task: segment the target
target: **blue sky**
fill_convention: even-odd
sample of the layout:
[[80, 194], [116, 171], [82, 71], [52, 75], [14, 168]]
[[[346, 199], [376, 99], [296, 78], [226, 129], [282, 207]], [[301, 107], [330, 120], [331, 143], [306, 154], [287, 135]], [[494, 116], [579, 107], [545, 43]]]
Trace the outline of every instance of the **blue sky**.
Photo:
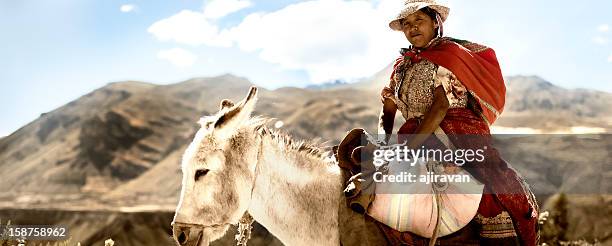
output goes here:
[[[399, 0], [320, 0], [316, 1], [222, 0], [127, 1], [107, 0], [21, 0], [17, 1], [0, 1], [1, 58], [0, 87], [0, 136], [9, 134], [37, 117], [110, 82], [128, 80], [136, 80], [162, 84], [179, 82], [191, 78], [231, 73], [246, 77], [256, 84], [269, 88], [285, 86], [302, 86], [337, 79], [353, 80], [368, 76], [383, 68], [393, 60], [399, 48], [408, 45], [402, 34], [393, 32], [386, 27], [387, 19], [391, 17]], [[446, 35], [482, 43], [495, 48], [505, 75], [537, 75], [565, 88], [587, 88], [612, 92], [612, 16], [612, 1], [602, 0], [579, 3], [575, 1], [543, 1], [519, 0], [507, 1], [467, 0], [448, 0], [452, 12], [445, 25]]]

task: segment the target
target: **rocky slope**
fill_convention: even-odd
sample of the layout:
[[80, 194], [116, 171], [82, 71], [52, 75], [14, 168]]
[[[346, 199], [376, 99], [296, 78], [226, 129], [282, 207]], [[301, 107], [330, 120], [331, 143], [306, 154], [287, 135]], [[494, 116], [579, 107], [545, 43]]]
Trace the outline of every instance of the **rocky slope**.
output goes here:
[[[570, 126], [600, 127], [605, 129], [609, 132], [612, 127], [612, 109], [610, 106], [611, 98], [610, 93], [581, 89], [570, 90], [556, 86], [549, 82], [535, 76], [515, 76], [507, 79], [507, 96], [507, 106], [503, 116], [497, 124], [503, 126], [526, 127], [543, 129], [560, 130], [565, 127]], [[538, 118], [533, 116], [538, 114]]]

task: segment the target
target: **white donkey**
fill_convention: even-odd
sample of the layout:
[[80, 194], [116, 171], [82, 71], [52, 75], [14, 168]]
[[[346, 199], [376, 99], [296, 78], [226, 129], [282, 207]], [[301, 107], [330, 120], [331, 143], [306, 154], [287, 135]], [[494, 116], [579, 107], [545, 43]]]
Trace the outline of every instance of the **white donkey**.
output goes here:
[[266, 119], [250, 117], [255, 106], [257, 90], [253, 86], [245, 99], [235, 105], [227, 100], [222, 101], [220, 111], [212, 116], [205, 117], [200, 121], [201, 127], [182, 158], [182, 190], [173, 223], [174, 238], [179, 245], [206, 245], [223, 236], [231, 224], [237, 224], [246, 211], [286, 245], [381, 245], [387, 242], [371, 220], [348, 209], [343, 195], [342, 175], [340, 169], [327, 154], [305, 143], [293, 141], [290, 137], [271, 131], [264, 126]]

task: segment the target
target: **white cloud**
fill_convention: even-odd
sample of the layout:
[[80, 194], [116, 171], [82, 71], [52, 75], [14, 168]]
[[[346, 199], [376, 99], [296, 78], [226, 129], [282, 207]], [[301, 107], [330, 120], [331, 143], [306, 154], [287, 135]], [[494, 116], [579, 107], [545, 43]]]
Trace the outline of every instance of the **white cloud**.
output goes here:
[[612, 63], [612, 55], [611, 53], [607, 60], [609, 63]]
[[134, 11], [136, 9], [136, 5], [130, 4], [125, 4], [120, 6], [120, 11], [126, 13], [128, 13]]
[[608, 32], [609, 30], [609, 25], [607, 24], [601, 24], [603, 25], [599, 25], [598, 28], [597, 28], [599, 32]]
[[204, 8], [204, 17], [212, 19], [217, 19], [251, 6], [253, 4], [248, 0], [211, 0]]
[[182, 68], [190, 67], [194, 64], [197, 59], [197, 56], [186, 50], [179, 48], [173, 48], [168, 50], [162, 50], [158, 52], [157, 56], [159, 59], [166, 60], [170, 62], [177, 67]]
[[278, 64], [287, 69], [305, 69], [310, 76], [311, 81], [317, 83], [339, 78], [353, 79], [372, 75], [390, 63], [396, 55], [396, 49], [402, 46], [402, 42], [406, 42], [402, 34], [396, 33], [387, 28], [379, 28], [386, 26], [389, 14], [395, 0], [385, 1], [377, 6], [373, 6], [371, 2], [361, 1], [318, 0], [294, 4], [272, 13], [257, 13], [247, 16], [240, 25], [229, 30], [230, 39], [236, 42], [239, 47], [246, 51], [259, 51], [262, 59], [269, 62]]
[[184, 10], [168, 18], [156, 22], [149, 27], [147, 31], [155, 36], [161, 41], [173, 41], [181, 44], [198, 45], [220, 46], [225, 47], [232, 45], [230, 41], [224, 38], [224, 33], [220, 33], [218, 28], [215, 24], [208, 21], [203, 13], [189, 10]]
[[[210, 3], [203, 13], [186, 10], [168, 18], [156, 22], [147, 30], [162, 41], [172, 41], [183, 44], [229, 47], [234, 45], [247, 52], [258, 52], [262, 60], [279, 65], [285, 69], [306, 70], [312, 82], [318, 83], [340, 78], [349, 80], [369, 76], [379, 71], [394, 60], [397, 55], [397, 48], [409, 45], [402, 33], [394, 32], [387, 28], [388, 20], [400, 6], [402, 1], [392, 0], [384, 0], [377, 4], [367, 1], [315, 0], [289, 5], [275, 12], [250, 14], [239, 24], [229, 29], [222, 30], [210, 19], [239, 7], [214, 7], [215, 1]], [[222, 9], [213, 14], [205, 12], [215, 8]]]
[[608, 43], [608, 39], [604, 37], [598, 36], [597, 36], [593, 38], [593, 42], [600, 45], [604, 45]]

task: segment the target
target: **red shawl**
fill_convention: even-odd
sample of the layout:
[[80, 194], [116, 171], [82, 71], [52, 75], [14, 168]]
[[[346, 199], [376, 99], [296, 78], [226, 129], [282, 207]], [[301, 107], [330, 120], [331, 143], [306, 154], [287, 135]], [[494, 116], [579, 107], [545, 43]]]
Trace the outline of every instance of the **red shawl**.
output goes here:
[[455, 74], [457, 77], [477, 100], [483, 110], [483, 116], [491, 126], [504, 109], [506, 88], [498, 61], [494, 50], [484, 46], [466, 41], [447, 38], [443, 38], [439, 43], [429, 48], [419, 52], [415, 51], [410, 51], [403, 54], [408, 57], [413, 61], [417, 61], [423, 58], [428, 60], [437, 65], [445, 67]]

